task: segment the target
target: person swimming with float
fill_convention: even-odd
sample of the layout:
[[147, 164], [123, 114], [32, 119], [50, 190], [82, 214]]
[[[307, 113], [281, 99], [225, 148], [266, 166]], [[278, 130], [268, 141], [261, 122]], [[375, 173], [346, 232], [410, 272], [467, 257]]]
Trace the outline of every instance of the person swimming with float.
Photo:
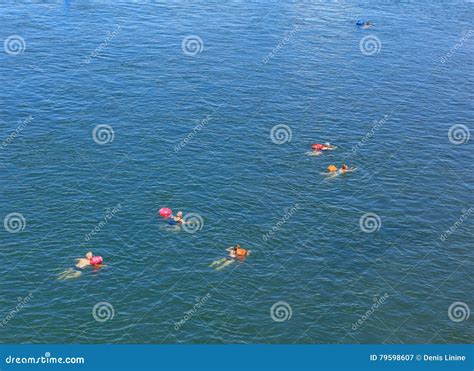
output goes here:
[[327, 142], [323, 144], [319, 143], [312, 144], [311, 149], [313, 150], [307, 154], [310, 155], [314, 156], [317, 155], [321, 155], [323, 151], [333, 150], [337, 148], [338, 147], [334, 146]]
[[179, 225], [184, 224], [186, 223], [183, 217], [183, 213], [184, 212], [180, 211], [176, 213], [178, 214], [174, 215], [171, 209], [164, 207], [159, 210], [159, 216], [161, 217], [169, 223], [167, 224], [174, 225]]
[[183, 217], [183, 213], [184, 212], [180, 211], [174, 216], [175, 215], [171, 215], [168, 219], [168, 223], [171, 225], [181, 225], [186, 223]]
[[327, 168], [327, 173], [324, 174], [327, 175], [327, 178], [332, 178], [337, 176], [341, 174], [345, 174], [346, 173], [355, 171], [357, 168], [355, 167], [351, 168], [350, 169], [348, 165], [344, 164], [343, 164], [340, 169], [336, 169], [338, 168], [334, 165], [329, 165]]
[[88, 266], [100, 266], [104, 259], [100, 256], [94, 256], [92, 252], [90, 251], [86, 253], [84, 258], [77, 258], [76, 260], [76, 264], [75, 266], [80, 269], [82, 269]]
[[373, 23], [371, 21], [367, 21], [359, 20], [356, 22], [356, 25], [363, 28], [364, 29], [365, 29], [369, 28], [373, 26]]
[[224, 258], [219, 259], [211, 263], [209, 266], [215, 268], [215, 270], [220, 270], [233, 263], [237, 260], [242, 261], [250, 254], [250, 250], [242, 249], [238, 243], [236, 245], [225, 250], [229, 252], [229, 256]]
[[229, 256], [232, 258], [236, 258], [248, 256], [250, 254], [250, 250], [248, 250], [241, 248], [239, 244], [237, 244], [233, 247], [231, 247], [226, 250], [229, 251]]
[[76, 278], [81, 276], [82, 272], [86, 267], [90, 266], [94, 268], [102, 268], [103, 266], [102, 264], [103, 260], [102, 256], [94, 256], [92, 252], [88, 251], [83, 258], [76, 258], [75, 261], [76, 261], [75, 268], [69, 268], [64, 271], [58, 276], [58, 280], [62, 280]]

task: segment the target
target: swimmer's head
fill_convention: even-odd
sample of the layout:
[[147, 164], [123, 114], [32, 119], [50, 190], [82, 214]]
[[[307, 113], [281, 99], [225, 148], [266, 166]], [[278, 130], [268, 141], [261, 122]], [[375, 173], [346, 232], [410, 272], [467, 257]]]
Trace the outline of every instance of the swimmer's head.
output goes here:
[[343, 164], [342, 167], [343, 169], [347, 169], [349, 167], [345, 164]]
[[177, 214], [178, 217], [182, 217], [183, 216], [183, 212], [181, 211], [180, 210]]
[[327, 142], [323, 145], [328, 146], [330, 146], [330, 144], [331, 143]]
[[89, 260], [93, 257], [93, 253], [90, 251], [86, 253], [85, 258]]

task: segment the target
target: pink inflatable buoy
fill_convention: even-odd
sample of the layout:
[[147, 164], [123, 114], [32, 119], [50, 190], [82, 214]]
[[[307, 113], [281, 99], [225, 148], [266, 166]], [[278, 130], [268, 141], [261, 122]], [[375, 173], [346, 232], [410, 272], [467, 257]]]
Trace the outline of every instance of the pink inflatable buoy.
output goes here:
[[164, 218], [170, 218], [172, 215], [172, 210], [168, 208], [161, 208], [159, 211], [159, 215]]
[[93, 256], [90, 260], [90, 264], [93, 265], [99, 265], [103, 262], [103, 258], [100, 256]]

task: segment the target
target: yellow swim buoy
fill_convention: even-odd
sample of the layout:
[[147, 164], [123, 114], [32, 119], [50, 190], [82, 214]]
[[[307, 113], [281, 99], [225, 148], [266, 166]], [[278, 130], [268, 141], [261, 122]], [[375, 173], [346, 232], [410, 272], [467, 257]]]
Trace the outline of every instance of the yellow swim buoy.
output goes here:
[[328, 172], [335, 172], [337, 171], [337, 167], [333, 165], [329, 165], [327, 168]]

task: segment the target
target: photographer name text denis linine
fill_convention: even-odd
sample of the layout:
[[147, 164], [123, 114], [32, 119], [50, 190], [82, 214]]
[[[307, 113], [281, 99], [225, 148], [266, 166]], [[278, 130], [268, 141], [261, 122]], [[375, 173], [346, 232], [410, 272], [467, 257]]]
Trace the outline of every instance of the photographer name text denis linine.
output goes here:
[[434, 355], [424, 354], [423, 356], [423, 360], [426, 361], [464, 361], [466, 360], [466, 356], [462, 355], [450, 354], [438, 355], [440, 354]]

